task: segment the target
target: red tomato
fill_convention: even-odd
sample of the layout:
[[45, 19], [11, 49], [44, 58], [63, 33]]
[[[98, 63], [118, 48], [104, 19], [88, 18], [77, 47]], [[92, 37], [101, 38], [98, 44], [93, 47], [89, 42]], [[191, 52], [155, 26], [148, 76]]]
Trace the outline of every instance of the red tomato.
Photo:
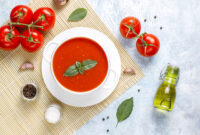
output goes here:
[[7, 50], [12, 50], [18, 47], [20, 43], [20, 37], [15, 37], [17, 36], [21, 35], [20, 34], [16, 28], [14, 27], [11, 28], [13, 29], [11, 33], [10, 34], [11, 29], [9, 25], [4, 25], [6, 26], [2, 26], [0, 29], [0, 49]]
[[21, 41], [21, 46], [22, 44], [23, 49], [29, 52], [34, 52], [40, 49], [42, 46], [44, 42], [44, 38], [42, 34], [37, 30], [33, 29], [30, 30], [31, 36], [29, 36], [29, 31], [28, 29], [21, 35], [24, 36]]
[[133, 17], [127, 17], [123, 19], [120, 24], [120, 30], [121, 34], [124, 38], [128, 38], [128, 39], [137, 37], [139, 34], [141, 30], [141, 24], [139, 20], [137, 18]]
[[141, 55], [146, 57], [150, 57], [154, 55], [158, 52], [160, 45], [159, 39], [155, 36], [156, 35], [150, 34], [145, 33], [141, 35], [138, 39], [136, 43], [136, 46], [138, 51]]
[[[10, 20], [13, 22], [17, 22], [26, 24], [30, 24], [32, 21], [33, 14], [32, 10], [28, 7], [24, 5], [19, 5], [15, 7], [14, 7], [11, 12], [10, 15]], [[22, 28], [25, 26], [18, 25], [17, 27]]]
[[43, 7], [38, 9], [34, 12], [33, 19], [33, 20], [36, 25], [43, 26], [43, 29], [40, 30], [47, 31], [53, 28], [53, 27], [55, 23], [55, 15], [54, 11], [50, 8], [46, 7]]

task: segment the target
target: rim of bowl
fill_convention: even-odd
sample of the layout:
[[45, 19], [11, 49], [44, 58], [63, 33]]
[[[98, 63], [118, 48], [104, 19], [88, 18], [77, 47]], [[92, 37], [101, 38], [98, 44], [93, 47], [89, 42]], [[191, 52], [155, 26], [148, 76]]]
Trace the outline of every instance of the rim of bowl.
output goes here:
[[[51, 63], [50, 61], [51, 67], [51, 72], [53, 76], [54, 79], [58, 85], [58, 86], [62, 88], [62, 90], [68, 91], [69, 92], [73, 94], [77, 94], [82, 95], [94, 92], [96, 90], [101, 87], [102, 87], [102, 86], [105, 82], [107, 80], [110, 66], [110, 64], [108, 56], [109, 56], [107, 51], [103, 47], [100, 43], [93, 39], [88, 37], [80, 36], [76, 36], [78, 37], [73, 37], [66, 40], [64, 40], [57, 44], [60, 44], [56, 47], [51, 55]], [[72, 90], [65, 87], [61, 84], [60, 83], [55, 76], [53, 68], [53, 61], [54, 55], [58, 48], [64, 43], [72, 39], [76, 39], [74, 38], [84, 38], [94, 41], [92, 42], [96, 42], [103, 50], [106, 55], [107, 60], [108, 64], [108, 70], [104, 79], [101, 84], [100, 84], [96, 87], [93, 89], [83, 92], [76, 92]]]

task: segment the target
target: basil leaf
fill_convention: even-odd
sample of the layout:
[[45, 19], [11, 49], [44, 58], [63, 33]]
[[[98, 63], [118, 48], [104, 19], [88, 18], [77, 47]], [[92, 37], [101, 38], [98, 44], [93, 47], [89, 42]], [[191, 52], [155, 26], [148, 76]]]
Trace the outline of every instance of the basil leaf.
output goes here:
[[87, 14], [87, 9], [83, 8], [79, 8], [77, 9], [71, 13], [71, 14], [68, 19], [68, 21], [79, 21], [83, 19]]
[[73, 65], [71, 66], [65, 71], [64, 76], [71, 76], [69, 77], [77, 75], [79, 72], [76, 66], [77, 65]]
[[84, 70], [88, 70], [96, 66], [97, 64], [97, 62], [93, 60], [86, 60], [81, 63], [83, 64], [81, 64]]
[[116, 127], [118, 126], [118, 123], [128, 118], [130, 115], [133, 109], [133, 97], [132, 97], [128, 99], [127, 99], [120, 104], [117, 110], [116, 116], [118, 121]]
[[72, 65], [65, 71], [64, 76], [71, 76], [69, 77], [74, 76], [80, 73], [80, 74], [84, 74], [84, 71], [87, 70], [88, 70], [96, 66], [97, 62], [93, 60], [86, 60], [81, 63], [78, 61], [76, 61], [74, 65]]
[[79, 70], [80, 75], [81, 74], [84, 74], [84, 69], [81, 67]]
[[76, 61], [76, 66], [80, 74], [84, 74], [84, 70], [80, 62], [78, 61]]
[[77, 68], [80, 69], [81, 67], [81, 63], [79, 61], [75, 61], [77, 62], [75, 63]]

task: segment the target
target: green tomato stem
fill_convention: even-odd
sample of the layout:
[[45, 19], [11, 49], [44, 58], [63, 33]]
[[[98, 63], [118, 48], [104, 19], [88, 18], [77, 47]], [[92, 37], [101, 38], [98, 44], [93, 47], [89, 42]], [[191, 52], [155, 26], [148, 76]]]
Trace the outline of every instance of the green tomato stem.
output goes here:
[[[11, 22], [8, 24], [10, 27], [10, 31], [7, 35], [6, 38], [9, 40], [14, 37], [20, 37], [27, 38], [29, 42], [37, 43], [41, 43], [37, 41], [34, 41], [34, 40], [31, 34], [31, 30], [29, 29], [34, 28], [39, 28], [43, 29], [43, 26], [39, 26], [34, 24], [35, 23], [27, 24], [16, 22]], [[16, 25], [20, 25], [28, 27], [29, 35], [29, 37], [21, 36], [23, 35], [17, 36], [12, 34], [13, 28], [12, 29], [13, 24], [15, 26]]]
[[26, 24], [17, 22], [13, 23], [14, 22], [10, 23], [11, 27], [13, 25], [20, 25], [32, 28], [39, 28], [43, 29], [43, 26], [36, 25], [32, 23], [33, 24]]
[[134, 38], [134, 39], [138, 37], [139, 37], [139, 36], [134, 29], [138, 24], [135, 26], [133, 24], [135, 20], [134, 18], [133, 21], [130, 26], [124, 23], [123, 25], [128, 28], [128, 33], [127, 31], [126, 37], [128, 37], [128, 35], [131, 31], [137, 36], [132, 38]]

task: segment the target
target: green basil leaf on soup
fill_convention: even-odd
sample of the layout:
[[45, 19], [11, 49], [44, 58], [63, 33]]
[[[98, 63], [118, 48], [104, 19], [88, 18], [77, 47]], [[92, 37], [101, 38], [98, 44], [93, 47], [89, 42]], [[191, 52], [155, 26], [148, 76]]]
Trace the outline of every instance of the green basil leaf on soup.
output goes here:
[[84, 74], [84, 70], [80, 62], [78, 61], [76, 61], [76, 66], [80, 74]]
[[83, 75], [84, 73], [84, 69], [82, 67], [79, 69], [79, 73]]
[[80, 62], [79, 61], [75, 61], [77, 62], [75, 63], [77, 68], [80, 69], [82, 66]]
[[77, 65], [73, 65], [71, 66], [65, 71], [64, 76], [71, 76], [69, 77], [77, 75], [79, 72], [76, 66]]
[[86, 60], [81, 63], [83, 64], [81, 64], [84, 70], [88, 70], [96, 66], [97, 65], [97, 61], [91, 60]]
[[84, 74], [84, 73], [85, 70], [89, 70], [96, 66], [97, 64], [97, 62], [93, 60], [86, 60], [81, 63], [78, 61], [76, 61], [74, 65], [72, 65], [65, 71], [64, 76], [69, 76], [71, 77], [76, 75], [80, 73], [80, 74]]

